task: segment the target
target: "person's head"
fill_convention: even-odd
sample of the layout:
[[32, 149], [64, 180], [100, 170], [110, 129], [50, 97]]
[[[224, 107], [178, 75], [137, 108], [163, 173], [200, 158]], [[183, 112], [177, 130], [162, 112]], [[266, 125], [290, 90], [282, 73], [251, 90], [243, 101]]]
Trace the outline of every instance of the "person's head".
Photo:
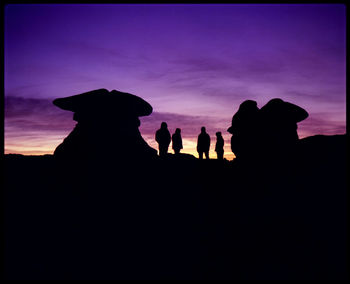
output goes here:
[[222, 133], [220, 132], [216, 132], [216, 136], [219, 137], [223, 136], [222, 135]]
[[206, 128], [205, 127], [201, 127], [201, 132], [204, 133], [206, 132]]
[[162, 122], [161, 125], [161, 129], [166, 129], [167, 127], [167, 123], [166, 122]]
[[180, 128], [176, 128], [175, 133], [180, 134], [181, 133], [181, 129]]

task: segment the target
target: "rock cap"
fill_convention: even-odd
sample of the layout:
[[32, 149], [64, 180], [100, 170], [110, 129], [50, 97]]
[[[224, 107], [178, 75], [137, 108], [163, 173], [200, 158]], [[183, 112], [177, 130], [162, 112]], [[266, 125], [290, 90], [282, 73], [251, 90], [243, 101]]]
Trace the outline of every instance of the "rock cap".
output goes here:
[[72, 96], [62, 98], [58, 98], [53, 101], [54, 105], [64, 110], [68, 110], [77, 113], [84, 113], [91, 112], [92, 114], [109, 112], [119, 114], [126, 114], [124, 113], [132, 114], [136, 116], [147, 116], [151, 114], [153, 110], [151, 105], [140, 97], [131, 94], [113, 90], [110, 92], [105, 89], [98, 89], [92, 91]]

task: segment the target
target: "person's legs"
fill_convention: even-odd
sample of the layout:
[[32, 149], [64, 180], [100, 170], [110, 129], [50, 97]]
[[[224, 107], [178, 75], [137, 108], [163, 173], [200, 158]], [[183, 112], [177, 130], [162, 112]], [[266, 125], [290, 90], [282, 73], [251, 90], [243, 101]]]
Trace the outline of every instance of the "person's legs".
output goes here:
[[203, 158], [203, 152], [198, 152], [199, 156], [199, 159], [202, 160]]
[[167, 146], [161, 145], [163, 146], [159, 146], [159, 156], [166, 156], [166, 155], [168, 151], [168, 146]]
[[224, 151], [221, 151], [220, 154], [220, 159], [223, 160], [224, 156]]
[[217, 152], [217, 159], [219, 160], [223, 160], [223, 152], [219, 151], [221, 152]]
[[205, 154], [206, 159], [209, 159], [209, 151], [206, 151]]

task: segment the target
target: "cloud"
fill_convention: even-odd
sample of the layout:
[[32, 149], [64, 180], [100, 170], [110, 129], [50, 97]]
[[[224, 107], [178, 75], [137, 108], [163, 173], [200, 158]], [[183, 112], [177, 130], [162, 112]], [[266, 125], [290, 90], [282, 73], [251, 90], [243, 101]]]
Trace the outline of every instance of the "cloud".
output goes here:
[[63, 111], [53, 105], [51, 99], [42, 99], [26, 98], [14, 96], [5, 96], [5, 131], [9, 128], [16, 128], [25, 131], [35, 130], [36, 131], [63, 131], [72, 126], [72, 112]]
[[183, 115], [172, 113], [161, 113], [155, 112], [147, 117], [141, 117], [141, 125], [140, 129], [142, 134], [149, 135], [154, 135], [155, 131], [160, 128], [160, 124], [164, 121], [168, 124], [168, 129], [173, 133], [177, 127], [182, 129], [182, 135], [193, 138], [193, 137], [197, 137], [200, 132], [201, 127], [205, 126], [209, 134], [214, 135], [216, 131], [223, 131], [227, 128], [231, 118], [228, 116], [227, 120], [215, 117], [207, 116]]
[[300, 137], [303, 137], [320, 134], [327, 135], [346, 134], [346, 125], [345, 121], [335, 119], [331, 114], [323, 112], [318, 113], [313, 113], [305, 120], [299, 123], [298, 124], [298, 132]]
[[344, 104], [345, 106], [345, 95], [338, 95], [340, 94], [338, 93], [343, 94], [343, 92], [338, 90], [339, 88], [336, 89], [327, 91], [328, 90], [323, 90], [311, 92], [294, 91], [286, 91], [286, 94], [297, 101], [319, 102], [327, 103], [332, 104], [334, 103], [339, 104]]
[[52, 153], [55, 148], [73, 128], [76, 122], [72, 120], [72, 113], [60, 110], [52, 104], [52, 100], [48, 99], [43, 99], [25, 98], [17, 96], [5, 96], [5, 153], [22, 153], [33, 154]]

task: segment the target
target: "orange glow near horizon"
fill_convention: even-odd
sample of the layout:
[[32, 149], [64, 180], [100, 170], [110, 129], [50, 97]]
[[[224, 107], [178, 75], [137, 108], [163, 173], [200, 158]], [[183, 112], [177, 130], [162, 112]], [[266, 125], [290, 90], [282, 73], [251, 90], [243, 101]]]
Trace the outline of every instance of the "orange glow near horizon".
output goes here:
[[[5, 138], [5, 154], [11, 154], [34, 155], [38, 155], [53, 154], [55, 148], [64, 140], [60, 137], [55, 136], [48, 140], [46, 140], [50, 143], [33, 143], [29, 144], [27, 140], [23, 140], [19, 138], [16, 143], [7, 144]], [[190, 154], [198, 158], [198, 154], [196, 148], [196, 143], [197, 143], [195, 139], [183, 139], [183, 148], [180, 153]], [[235, 156], [231, 151], [229, 144], [225, 141], [224, 151], [224, 157], [228, 160], [233, 160]], [[209, 154], [210, 159], [216, 159], [217, 157], [215, 150], [215, 142], [212, 142]], [[158, 150], [158, 146], [157, 142], [153, 139], [145, 139], [148, 144], [154, 149]], [[174, 153], [170, 143], [168, 153]]]
[[[7, 143], [6, 134], [5, 132], [5, 154], [39, 155], [52, 154], [55, 149], [63, 140], [68, 134], [60, 135], [51, 135], [44, 140], [46, 141], [33, 141], [29, 140], [24, 137], [17, 137], [16, 142], [11, 144]], [[188, 138], [183, 138], [183, 148], [180, 153], [190, 154], [198, 158], [198, 154], [196, 148], [196, 138], [192, 139]], [[226, 136], [225, 134], [224, 158], [228, 160], [233, 160], [235, 157], [230, 148], [230, 135]], [[143, 135], [146, 142], [154, 149], [158, 150], [158, 144], [154, 139], [152, 135]], [[217, 157], [215, 150], [216, 139], [212, 138], [209, 154], [210, 159], [216, 159]], [[299, 137], [301, 139], [308, 136], [306, 132], [300, 130]], [[168, 153], [174, 153], [170, 143]]]
[[45, 135], [45, 138], [41, 137], [39, 132], [34, 135], [30, 136], [25, 132], [21, 135], [8, 139], [6, 131], [5, 132], [5, 141], [4, 154], [11, 154], [34, 155], [39, 155], [52, 154], [56, 148], [63, 140], [68, 134], [53, 134]]
[[[38, 155], [53, 154], [55, 149], [69, 133], [70, 131], [61, 132], [60, 134], [56, 133], [51, 133], [44, 135], [43, 133], [39, 132], [29, 135], [28, 132], [24, 131], [20, 134], [14, 136], [5, 131], [5, 145], [4, 154]], [[183, 136], [183, 148], [180, 153], [190, 154], [198, 158], [198, 154], [196, 149], [197, 139], [196, 137], [187, 138]], [[222, 133], [225, 141], [224, 150], [224, 157], [228, 160], [233, 160], [235, 157], [231, 150], [230, 145], [231, 134]], [[154, 138], [154, 134], [142, 134], [143, 137], [150, 147], [158, 150], [158, 145]], [[216, 138], [211, 135], [211, 143], [209, 155], [210, 159], [216, 159], [217, 157], [215, 149]], [[313, 134], [302, 128], [298, 132], [300, 139], [311, 135]], [[173, 154], [172, 144], [170, 144], [168, 152]]]
[[[180, 153], [186, 154], [190, 154], [198, 158], [198, 153], [196, 149], [197, 143], [196, 139], [189, 139], [183, 138], [183, 148]], [[230, 144], [228, 144], [226, 140], [225, 142], [224, 151], [224, 157], [228, 160], [233, 160], [235, 157], [230, 148]], [[212, 159], [217, 159], [217, 156], [215, 150], [215, 143], [217, 142], [212, 140], [209, 153], [209, 158]], [[158, 151], [158, 146], [157, 142], [153, 139], [149, 139], [145, 138], [146, 141], [150, 146]], [[168, 152], [170, 153], [174, 153], [173, 149], [172, 148], [172, 144], [170, 144], [169, 147]]]
[[29, 145], [25, 143], [18, 143], [10, 145], [5, 146], [5, 150], [4, 153], [7, 154], [12, 154], [33, 155], [38, 155], [53, 154], [53, 153], [55, 149], [60, 143], [60, 142], [56, 144], [50, 144], [43, 146], [37, 146]]

